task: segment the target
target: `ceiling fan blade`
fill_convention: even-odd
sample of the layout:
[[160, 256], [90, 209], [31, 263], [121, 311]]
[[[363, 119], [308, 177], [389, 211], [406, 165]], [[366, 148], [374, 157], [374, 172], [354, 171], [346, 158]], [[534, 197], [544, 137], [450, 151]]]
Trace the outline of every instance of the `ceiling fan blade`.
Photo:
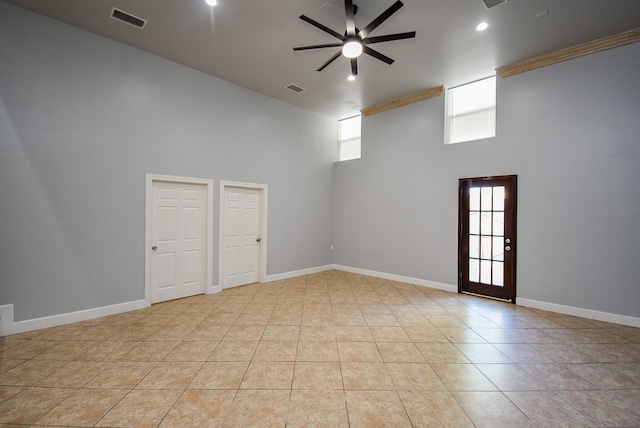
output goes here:
[[329, 65], [334, 61], [341, 55], [341, 51], [339, 51], [334, 55], [326, 62], [319, 68], [315, 71], [321, 71]]
[[394, 60], [384, 55], [379, 52], [372, 49], [365, 45], [363, 48], [364, 53], [365, 53], [388, 64], [391, 65], [394, 61]]
[[354, 16], [354, 6], [352, 0], [345, 0], [346, 22], [346, 35], [352, 37], [356, 35], [356, 30]]
[[344, 40], [344, 36], [329, 28], [306, 16], [302, 14], [299, 18], [310, 24], [327, 33], [341, 40]]
[[366, 38], [370, 33], [399, 9], [404, 5], [400, 0], [398, 0], [391, 6], [369, 24], [357, 34], [361, 39]]
[[330, 44], [325, 44], [308, 46], [298, 47], [294, 47], [293, 50], [296, 51], [300, 51], [307, 50], [324, 48], [331, 47], [338, 47], [342, 46], [342, 43], [334, 43]]
[[365, 44], [369, 44], [385, 42], [404, 39], [413, 38], [415, 37], [416, 33], [414, 30], [413, 32], [409, 32], [393, 34], [373, 37], [367, 38], [362, 42]]
[[350, 60], [351, 64], [351, 73], [354, 77], [355, 76], [358, 74], [357, 63], [357, 59], [355, 58], [353, 58]]

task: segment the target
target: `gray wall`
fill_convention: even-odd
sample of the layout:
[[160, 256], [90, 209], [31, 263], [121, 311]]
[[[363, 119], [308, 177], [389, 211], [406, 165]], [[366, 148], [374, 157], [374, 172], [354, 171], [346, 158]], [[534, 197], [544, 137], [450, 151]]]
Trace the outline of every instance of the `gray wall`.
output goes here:
[[498, 107], [497, 138], [449, 146], [443, 146], [444, 96], [363, 119], [362, 159], [336, 164], [334, 178], [334, 260], [336, 264], [457, 285], [457, 187], [459, 178], [491, 175], [518, 174], [518, 234], [517, 297], [635, 317], [640, 316], [640, 99], [640, 44], [635, 44], [504, 79], [498, 78]]
[[[461, 177], [501, 174], [519, 174], [518, 297], [631, 316], [640, 316], [640, 197], [635, 185], [640, 181], [640, 89], [636, 73], [640, 68], [640, 43], [498, 81], [498, 137], [486, 141], [443, 146], [444, 96], [363, 119], [363, 159], [334, 165], [336, 129], [335, 122], [181, 66], [0, 2], [0, 305], [14, 303], [16, 321], [31, 319], [137, 300], [143, 298], [144, 266], [144, 174], [154, 173], [269, 184], [269, 223], [268, 274], [277, 274], [334, 263], [456, 285], [456, 244], [457, 180]], [[217, 279], [217, 248], [214, 244], [214, 284]], [[214, 243], [217, 239], [217, 205], [214, 209]]]
[[[144, 291], [144, 230], [145, 172], [214, 179], [214, 242], [218, 242], [218, 180], [232, 180], [269, 185], [268, 240], [268, 275], [331, 264], [333, 161], [337, 158], [336, 122], [143, 52], [0, 2], [0, 304], [14, 304], [15, 321], [37, 318], [143, 299]], [[214, 285], [217, 281], [217, 247], [214, 243]]]

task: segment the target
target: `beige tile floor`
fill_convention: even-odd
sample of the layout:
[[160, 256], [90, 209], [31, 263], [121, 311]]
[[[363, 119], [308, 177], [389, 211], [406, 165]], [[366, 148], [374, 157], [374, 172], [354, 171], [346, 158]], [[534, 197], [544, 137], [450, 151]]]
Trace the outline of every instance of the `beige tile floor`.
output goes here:
[[505, 303], [337, 271], [332, 271], [265, 284], [257, 284], [226, 290], [218, 295], [200, 296], [154, 305], [147, 309], [59, 327], [0, 338], [0, 424], [42, 426], [229, 427], [380, 427], [384, 426], [519, 427], [640, 426], [640, 329], [525, 308]]

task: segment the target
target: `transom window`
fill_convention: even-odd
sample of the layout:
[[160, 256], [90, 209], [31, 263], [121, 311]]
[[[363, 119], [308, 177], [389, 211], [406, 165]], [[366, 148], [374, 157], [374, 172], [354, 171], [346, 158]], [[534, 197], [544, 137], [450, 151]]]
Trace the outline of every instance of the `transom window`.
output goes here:
[[360, 115], [351, 118], [345, 119], [339, 121], [339, 161], [343, 161], [361, 158], [361, 117]]
[[496, 76], [448, 89], [446, 93], [446, 103], [445, 144], [452, 144], [495, 137], [496, 133]]

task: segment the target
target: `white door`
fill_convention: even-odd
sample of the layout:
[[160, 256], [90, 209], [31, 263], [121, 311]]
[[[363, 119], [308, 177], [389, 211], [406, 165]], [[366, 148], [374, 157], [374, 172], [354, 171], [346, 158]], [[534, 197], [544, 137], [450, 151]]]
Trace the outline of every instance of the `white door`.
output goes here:
[[223, 288], [253, 283], [260, 281], [260, 254], [261, 236], [260, 232], [261, 214], [260, 190], [256, 189], [225, 187], [224, 192], [223, 259]]
[[203, 258], [206, 253], [204, 244], [206, 224], [205, 211], [205, 186], [193, 184], [154, 182], [152, 186], [152, 214], [151, 297], [152, 303], [175, 299], [203, 293], [205, 278], [205, 262]]

